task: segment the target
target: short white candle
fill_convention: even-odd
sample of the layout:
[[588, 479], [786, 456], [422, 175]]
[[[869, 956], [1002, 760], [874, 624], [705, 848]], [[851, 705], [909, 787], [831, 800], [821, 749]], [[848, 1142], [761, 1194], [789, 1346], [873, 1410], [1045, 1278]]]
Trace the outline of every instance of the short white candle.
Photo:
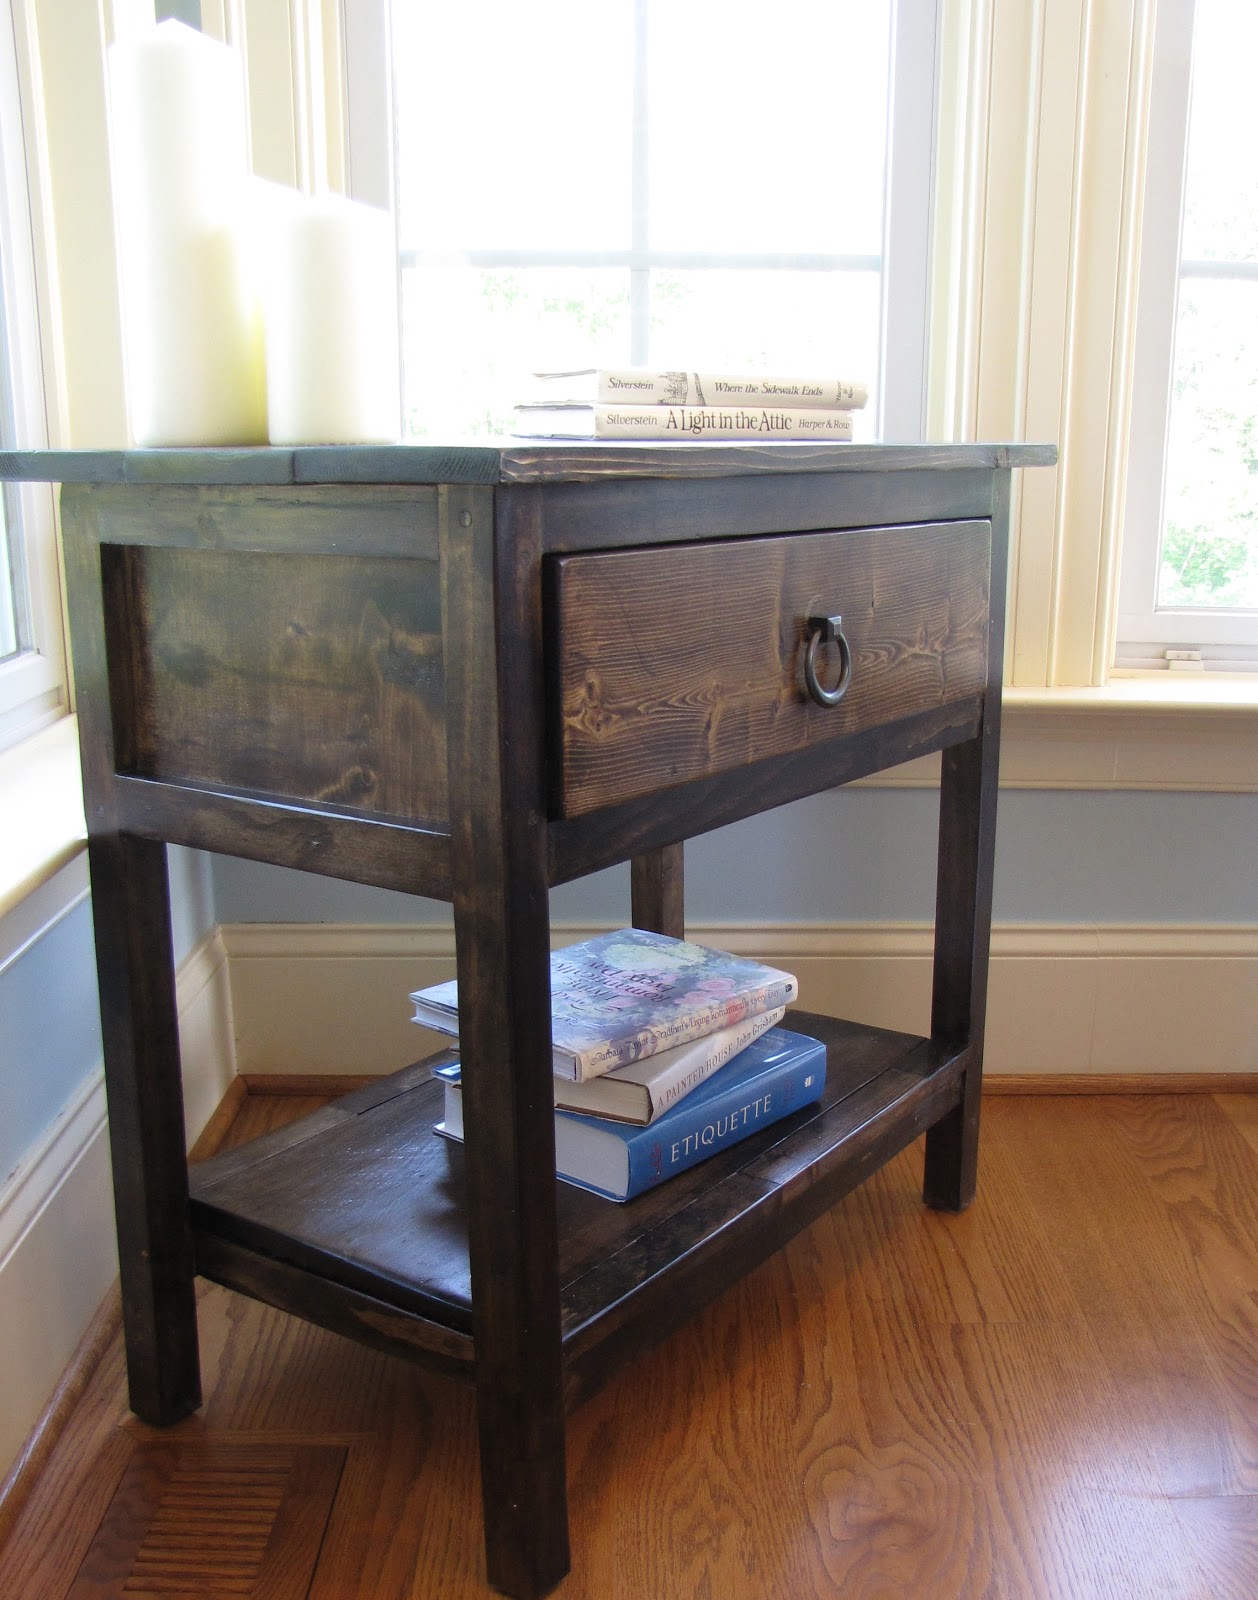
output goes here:
[[224, 445], [263, 442], [266, 436], [265, 381], [260, 298], [252, 271], [242, 203], [247, 172], [242, 80], [235, 52], [176, 21], [170, 19], [111, 48], [110, 56], [110, 116], [130, 431], [137, 445]]
[[400, 352], [398, 327], [396, 250], [391, 219], [384, 211], [334, 196], [309, 199], [293, 194], [288, 204], [276, 207], [265, 305], [269, 437], [274, 444], [393, 442], [400, 432]]

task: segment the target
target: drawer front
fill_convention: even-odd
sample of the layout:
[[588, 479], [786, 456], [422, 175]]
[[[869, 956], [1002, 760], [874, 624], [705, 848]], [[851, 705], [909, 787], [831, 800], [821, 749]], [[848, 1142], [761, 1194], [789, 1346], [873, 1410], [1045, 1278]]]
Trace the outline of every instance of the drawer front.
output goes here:
[[[990, 523], [974, 521], [668, 545], [552, 558], [547, 570], [552, 815], [569, 817], [858, 733], [975, 695], [986, 683], [989, 609]], [[804, 682], [810, 615], [840, 615], [851, 656], [850, 685], [836, 705], [819, 704]], [[817, 677], [823, 690], [838, 682], [838, 646], [824, 643], [816, 652]]]

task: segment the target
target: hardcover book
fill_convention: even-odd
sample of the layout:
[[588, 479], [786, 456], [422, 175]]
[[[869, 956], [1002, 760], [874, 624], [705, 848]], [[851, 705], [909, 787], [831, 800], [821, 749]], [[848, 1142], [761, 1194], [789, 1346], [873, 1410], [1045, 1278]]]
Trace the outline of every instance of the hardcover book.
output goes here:
[[749, 403], [711, 406], [596, 404], [573, 403], [516, 405], [511, 432], [523, 437], [682, 440], [702, 437], [721, 440], [768, 439], [850, 441], [854, 434], [851, 410], [798, 408]]
[[861, 409], [868, 403], [868, 389], [864, 382], [830, 377], [781, 377], [739, 374], [731, 375], [662, 370], [585, 368], [566, 371], [533, 373], [539, 402], [549, 404], [570, 401], [592, 403], [703, 406], [748, 405], [796, 408]]
[[[826, 1047], [817, 1040], [776, 1027], [769, 1030], [648, 1127], [561, 1111], [555, 1113], [556, 1171], [560, 1178], [621, 1203], [764, 1129], [820, 1097], [825, 1087]], [[458, 1141], [464, 1138], [460, 1074], [458, 1063], [434, 1069], [445, 1090], [444, 1119], [435, 1130]]]
[[[556, 1076], [581, 1082], [785, 1005], [796, 998], [799, 988], [793, 975], [754, 960], [632, 927], [619, 930], [552, 952], [550, 960], [552, 1038]], [[415, 1021], [458, 1037], [458, 981], [450, 981], [412, 993]]]
[[730, 1027], [721, 1029], [693, 1041], [618, 1068], [582, 1083], [554, 1078], [556, 1108], [643, 1125], [650, 1124], [783, 1018], [786, 1008], [780, 1007]]

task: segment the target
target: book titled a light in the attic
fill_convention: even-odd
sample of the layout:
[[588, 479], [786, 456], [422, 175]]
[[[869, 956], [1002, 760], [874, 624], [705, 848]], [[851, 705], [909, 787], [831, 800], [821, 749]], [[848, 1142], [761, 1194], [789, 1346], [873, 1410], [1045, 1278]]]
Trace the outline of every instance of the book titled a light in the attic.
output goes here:
[[[790, 1003], [799, 992], [795, 976], [756, 960], [632, 927], [605, 934], [553, 952], [550, 959], [553, 1065], [555, 1075], [578, 1083]], [[412, 993], [414, 1021], [458, 1037], [458, 983], [451, 981]]]
[[[558, 1177], [613, 1200], [626, 1201], [767, 1127], [820, 1098], [825, 1086], [826, 1050], [822, 1042], [775, 1026], [648, 1126], [639, 1126], [561, 1111], [555, 1113], [556, 1169]], [[460, 1065], [435, 1067], [434, 1074], [444, 1084], [444, 1118], [435, 1131], [460, 1142], [464, 1135]]]

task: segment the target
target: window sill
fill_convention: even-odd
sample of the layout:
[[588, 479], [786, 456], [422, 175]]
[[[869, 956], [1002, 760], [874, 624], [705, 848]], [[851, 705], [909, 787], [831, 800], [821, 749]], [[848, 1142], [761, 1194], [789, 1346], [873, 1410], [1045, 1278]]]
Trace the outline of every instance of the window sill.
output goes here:
[[1160, 671], [1144, 673], [1117, 673], [1104, 688], [1006, 688], [1003, 699], [1005, 716], [1016, 723], [1030, 716], [1085, 717], [1166, 717], [1171, 718], [1258, 717], [1258, 674], [1246, 673]]
[[[1000, 781], [1002, 789], [1093, 790], [1146, 790], [1176, 792], [1258, 792], [1258, 675], [1212, 673], [1184, 674], [1163, 672], [1115, 678], [1104, 688], [1006, 688], [1003, 699]], [[868, 787], [930, 787], [938, 782], [939, 757], [929, 757], [862, 781]]]
[[65, 716], [51, 726], [0, 755], [0, 919], [7, 916], [84, 851], [86, 839], [76, 720]]

